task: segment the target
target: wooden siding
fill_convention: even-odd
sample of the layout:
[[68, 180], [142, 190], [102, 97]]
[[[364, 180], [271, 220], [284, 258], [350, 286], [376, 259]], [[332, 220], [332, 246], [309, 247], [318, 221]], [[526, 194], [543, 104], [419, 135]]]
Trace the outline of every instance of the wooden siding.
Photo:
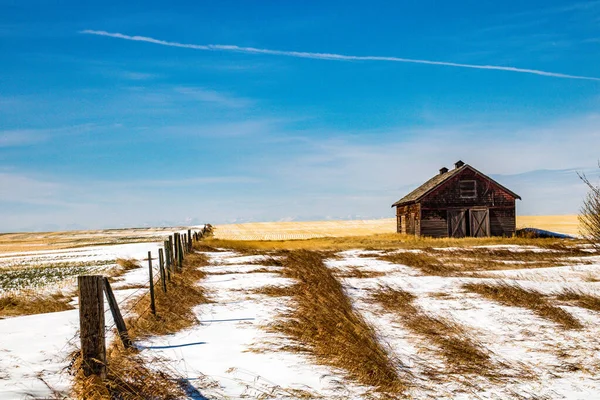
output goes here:
[[[421, 231], [421, 215], [420, 208], [421, 208], [419, 204], [412, 204], [412, 205], [397, 207], [397, 213], [396, 211], [397, 221], [397, 233], [404, 233], [419, 236]], [[403, 230], [402, 223], [402, 216], [405, 220], [405, 227]]]
[[513, 236], [516, 231], [516, 217], [515, 208], [507, 208], [503, 209], [490, 209], [490, 218], [491, 236]]
[[422, 210], [421, 215], [421, 235], [425, 236], [436, 237], [448, 237], [447, 214], [447, 210]]

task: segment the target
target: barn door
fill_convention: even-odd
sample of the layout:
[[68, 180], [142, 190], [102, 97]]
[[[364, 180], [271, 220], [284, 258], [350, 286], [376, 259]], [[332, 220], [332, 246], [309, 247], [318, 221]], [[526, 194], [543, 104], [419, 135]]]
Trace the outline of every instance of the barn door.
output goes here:
[[460, 238], [466, 236], [466, 217], [465, 219], [466, 212], [463, 210], [448, 210], [448, 219], [449, 237], [455, 237]]
[[470, 210], [470, 231], [472, 237], [486, 237], [490, 236], [490, 232], [489, 209], [483, 210]]

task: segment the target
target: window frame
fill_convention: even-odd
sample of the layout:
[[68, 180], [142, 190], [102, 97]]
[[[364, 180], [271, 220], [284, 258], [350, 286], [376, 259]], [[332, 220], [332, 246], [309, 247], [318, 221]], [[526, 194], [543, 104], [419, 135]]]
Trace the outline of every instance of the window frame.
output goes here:
[[[477, 181], [475, 180], [460, 180], [459, 183], [459, 197], [462, 199], [473, 199], [477, 198]], [[473, 185], [472, 189], [467, 189], [463, 188], [463, 184], [465, 184], [466, 183], [472, 183]], [[465, 191], [469, 193], [469, 195], [465, 194]], [[471, 192], [473, 194], [471, 195], [470, 195]]]

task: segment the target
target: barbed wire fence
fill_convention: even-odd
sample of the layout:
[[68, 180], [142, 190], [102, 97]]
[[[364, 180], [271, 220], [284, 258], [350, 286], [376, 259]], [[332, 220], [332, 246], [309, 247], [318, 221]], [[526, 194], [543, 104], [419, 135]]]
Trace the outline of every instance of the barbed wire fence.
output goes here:
[[[116, 327], [117, 333], [115, 340], [119, 340], [125, 349], [136, 347], [129, 337], [127, 325], [134, 325], [149, 312], [155, 315], [159, 312], [155, 299], [155, 290], [163, 290], [163, 295], [168, 296], [172, 276], [182, 272], [184, 259], [193, 251], [193, 243], [199, 241], [212, 232], [211, 225], [205, 225], [202, 230], [196, 231], [189, 229], [184, 233], [176, 232], [169, 236], [163, 243], [163, 247], [159, 249], [156, 258], [149, 250], [147, 259], [148, 265], [148, 280], [141, 286], [117, 302], [107, 277], [100, 275], [84, 275], [78, 276], [79, 314], [79, 331], [64, 346], [75, 345], [76, 339], [79, 335], [80, 347], [81, 367], [85, 376], [95, 375], [102, 378], [106, 377], [108, 365], [106, 354], [106, 338]], [[149, 294], [149, 304], [141, 313], [137, 306], [147, 298]], [[112, 318], [112, 322], [109, 326], [105, 322], [110, 311]], [[104, 310], [104, 301], [105, 297], [109, 305], [108, 309]], [[173, 369], [166, 364], [164, 368]], [[176, 314], [172, 309], [168, 312]]]

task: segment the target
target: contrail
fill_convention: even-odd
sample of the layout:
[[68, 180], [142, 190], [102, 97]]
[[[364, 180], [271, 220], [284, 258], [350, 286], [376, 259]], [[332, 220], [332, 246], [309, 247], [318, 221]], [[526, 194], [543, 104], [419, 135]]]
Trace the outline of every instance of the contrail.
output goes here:
[[321, 53], [277, 50], [248, 47], [242, 47], [234, 45], [216, 45], [210, 44], [206, 45], [188, 44], [183, 43], [166, 41], [149, 37], [141, 36], [132, 36], [119, 33], [113, 33], [105, 31], [89, 30], [84, 30], [79, 33], [117, 38], [127, 40], [151, 43], [166, 46], [208, 51], [224, 51], [253, 54], [262, 54], [302, 58], [326, 60], [353, 61], [380, 61], [408, 63], [434, 65], [476, 69], [508, 71], [510, 72], [525, 73], [558, 78], [575, 79], [596, 81], [600, 81], [600, 78], [565, 74], [532, 69], [528, 69], [504, 66], [468, 64], [450, 62], [380, 56], [358, 56], [328, 53]]

